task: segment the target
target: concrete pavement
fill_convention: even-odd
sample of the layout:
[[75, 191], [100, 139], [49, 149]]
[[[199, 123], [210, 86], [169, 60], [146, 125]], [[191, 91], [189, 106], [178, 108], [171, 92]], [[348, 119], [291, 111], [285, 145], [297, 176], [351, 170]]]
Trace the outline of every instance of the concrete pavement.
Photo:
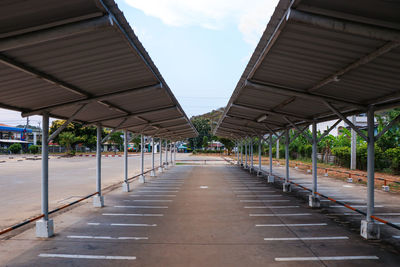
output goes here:
[[32, 230], [6, 241], [2, 241], [0, 249], [0, 258], [6, 258], [2, 265], [9, 266], [296, 266], [301, 265], [308, 266], [398, 266], [400, 256], [388, 250], [379, 243], [362, 240], [359, 235], [338, 224], [319, 212], [308, 208], [303, 201], [293, 196], [284, 194], [279, 189], [264, 183], [261, 179], [254, 177], [234, 166], [216, 165], [198, 166], [183, 165], [174, 167], [143, 185], [135, 184], [135, 191], [126, 194], [116, 190], [107, 195], [107, 206], [101, 209], [94, 209], [88, 204], [56, 217], [56, 237], [42, 241], [35, 238]]

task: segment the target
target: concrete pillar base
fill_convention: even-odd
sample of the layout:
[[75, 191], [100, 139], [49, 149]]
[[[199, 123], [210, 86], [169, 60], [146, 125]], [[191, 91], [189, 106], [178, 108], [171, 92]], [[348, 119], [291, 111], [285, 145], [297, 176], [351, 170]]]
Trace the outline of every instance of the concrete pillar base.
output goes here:
[[268, 177], [267, 182], [270, 183], [274, 183], [274, 176], [272, 175], [268, 175]]
[[328, 177], [328, 173], [326, 173], [325, 172], [324, 177]]
[[347, 178], [347, 182], [349, 183], [353, 183], [353, 179], [351, 178]]
[[168, 164], [165, 164], [164, 166], [164, 170], [168, 170]]
[[162, 173], [163, 172], [163, 168], [161, 167], [159, 167], [158, 170], [159, 173]]
[[311, 173], [311, 170], [309, 169], [307, 169], [307, 173], [311, 174], [309, 173]]
[[383, 191], [387, 192], [391, 191], [390, 190], [389, 186], [387, 186], [383, 185], [382, 188]]
[[291, 192], [291, 184], [287, 182], [283, 183], [283, 192]]
[[155, 177], [156, 175], [155, 171], [153, 170], [151, 170], [150, 175], [151, 177]]
[[145, 176], [144, 175], [140, 175], [139, 178], [139, 182], [141, 183], [145, 183], [146, 181], [145, 180]]
[[309, 206], [312, 208], [319, 208], [321, 207], [321, 203], [320, 198], [319, 196], [309, 195]]
[[380, 229], [378, 224], [372, 221], [368, 222], [366, 220], [362, 220], [361, 223], [360, 231], [360, 235], [365, 239], [369, 240], [380, 239]]
[[37, 221], [36, 222], [36, 237], [47, 238], [52, 237], [54, 234], [54, 226], [53, 221], [52, 219], [44, 220], [43, 218]]
[[130, 192], [130, 187], [128, 182], [123, 182], [122, 187], [122, 191], [125, 192]]
[[104, 196], [99, 196], [97, 195], [93, 197], [93, 205], [94, 207], [98, 207], [99, 208], [104, 207]]

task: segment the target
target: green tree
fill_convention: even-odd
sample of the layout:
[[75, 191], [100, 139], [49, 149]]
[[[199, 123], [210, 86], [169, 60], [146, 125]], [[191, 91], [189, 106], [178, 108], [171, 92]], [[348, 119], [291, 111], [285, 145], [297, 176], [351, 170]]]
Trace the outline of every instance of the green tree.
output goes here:
[[197, 137], [193, 138], [189, 138], [189, 144], [192, 149], [201, 148], [203, 144], [203, 140], [204, 136], [207, 136], [208, 140], [212, 139], [210, 121], [209, 119], [201, 117], [195, 117], [191, 119], [191, 121], [194, 127], [195, 127], [199, 134]]
[[71, 132], [63, 132], [59, 134], [59, 144], [66, 147], [66, 150], [67, 154], [73, 154], [72, 151], [72, 145], [73, 145], [77, 142], [79, 138], [78, 138]]
[[112, 133], [109, 139], [110, 142], [116, 145], [117, 145], [117, 146], [120, 151], [124, 150], [121, 148], [123, 147], [123, 143], [124, 141], [122, 137], [120, 137], [124, 134], [121, 132], [115, 132], [113, 133]]
[[209, 143], [208, 138], [207, 136], [203, 136], [203, 140], [202, 143], [203, 149], [207, 149], [208, 145], [208, 141]]
[[11, 153], [15, 154], [20, 153], [20, 152], [22, 149], [22, 148], [21, 144], [17, 143], [15, 143], [11, 145], [8, 149]]
[[235, 145], [234, 141], [231, 141], [233, 140], [226, 138], [220, 137], [218, 138], [219, 142], [221, 142], [228, 151], [228, 155], [230, 155], [232, 150], [233, 149]]

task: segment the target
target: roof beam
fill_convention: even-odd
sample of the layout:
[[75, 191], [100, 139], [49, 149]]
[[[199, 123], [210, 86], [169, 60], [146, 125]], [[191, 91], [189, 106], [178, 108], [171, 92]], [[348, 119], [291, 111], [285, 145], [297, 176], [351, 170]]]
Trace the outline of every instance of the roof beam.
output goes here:
[[150, 110], [142, 112], [135, 113], [131, 113], [127, 115], [121, 115], [105, 117], [87, 122], [87, 124], [93, 124], [111, 120], [124, 118], [128, 118], [137, 116], [141, 116], [148, 115], [154, 113], [160, 112], [162, 111], [175, 110], [177, 109], [175, 105], [174, 106], [170, 106], [157, 109]]
[[6, 38], [2, 38], [0, 45], [0, 52], [27, 46], [39, 44], [45, 42], [51, 41], [68, 37], [79, 34], [87, 33], [98, 30], [102, 30], [105, 28], [113, 26], [113, 20], [108, 16], [99, 17], [76, 22], [53, 27], [47, 29], [39, 30], [23, 34], [11, 36]]
[[[125, 125], [121, 127], [123, 128], [133, 128], [140, 127], [148, 125], [154, 126], [155, 125], [163, 123], [168, 123], [173, 122], [175, 121], [185, 119], [182, 117], [176, 117], [178, 118], [164, 120], [156, 121], [151, 122], [151, 121], [148, 123], [139, 124], [135, 124]], [[173, 126], [175, 126], [174, 124]]]
[[253, 81], [246, 80], [244, 86], [253, 88], [261, 91], [279, 94], [289, 96], [294, 96], [305, 99], [310, 100], [321, 102], [326, 101], [332, 102], [354, 106], [358, 108], [366, 110], [367, 106], [360, 103], [357, 103], [334, 97], [319, 95], [306, 92], [290, 88], [282, 87], [274, 85], [269, 85], [263, 84]]
[[72, 105], [76, 105], [94, 102], [99, 101], [110, 100], [117, 97], [122, 97], [130, 95], [136, 93], [144, 93], [153, 91], [158, 90], [162, 88], [162, 84], [155, 84], [155, 85], [133, 88], [116, 92], [104, 94], [96, 96], [88, 97], [79, 100], [71, 101], [59, 104], [48, 106], [22, 113], [22, 117], [30, 116], [42, 113], [44, 111], [50, 111], [55, 109], [67, 107]]
[[250, 122], [254, 123], [267, 127], [268, 123], [269, 125], [273, 125], [279, 127], [284, 127], [285, 125], [273, 122], [269, 122], [267, 123], [261, 122], [261, 123], [251, 120], [250, 119], [235, 115], [226, 115], [226, 118], [231, 118], [233, 119], [246, 121], [250, 123]]
[[296, 22], [329, 30], [351, 34], [365, 37], [379, 40], [390, 41], [400, 41], [400, 31], [373, 25], [347, 20], [321, 15], [314, 14], [306, 12], [293, 9], [291, 9], [286, 17], [288, 21]]
[[294, 118], [300, 120], [310, 121], [311, 119], [306, 117], [298, 116], [299, 115], [283, 112], [279, 112], [268, 110], [257, 108], [250, 107], [239, 104], [231, 104], [231, 107], [234, 107], [250, 111], [255, 112], [271, 114], [271, 115], [286, 116]]

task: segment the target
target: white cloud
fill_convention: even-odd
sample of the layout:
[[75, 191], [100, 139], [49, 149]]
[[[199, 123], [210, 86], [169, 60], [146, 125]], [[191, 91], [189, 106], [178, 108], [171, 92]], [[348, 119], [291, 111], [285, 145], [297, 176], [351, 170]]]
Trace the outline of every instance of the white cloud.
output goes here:
[[181, 27], [198, 26], [209, 29], [216, 30], [220, 30], [229, 24], [234, 23], [242, 34], [245, 41], [253, 45], [257, 44], [259, 39], [267, 24], [273, 12], [278, 0], [185, 0], [125, 0], [129, 5], [142, 11], [147, 15], [161, 19], [163, 23], [172, 26]]

